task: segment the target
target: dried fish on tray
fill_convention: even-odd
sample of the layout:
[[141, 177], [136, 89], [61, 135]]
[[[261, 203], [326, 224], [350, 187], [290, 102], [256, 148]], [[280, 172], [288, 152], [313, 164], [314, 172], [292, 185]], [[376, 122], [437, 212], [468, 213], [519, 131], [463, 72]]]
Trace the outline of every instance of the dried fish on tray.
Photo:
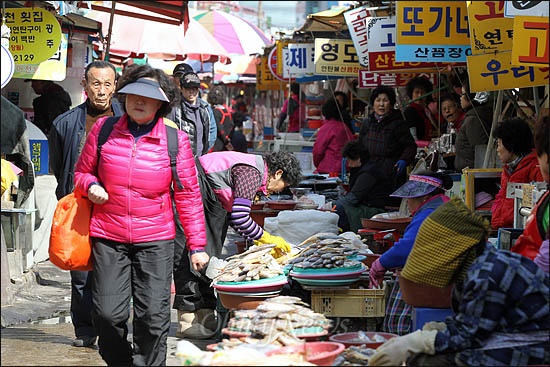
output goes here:
[[289, 260], [287, 267], [296, 268], [308, 268], [319, 269], [323, 268], [328, 269], [351, 266], [357, 265], [357, 261], [353, 260], [349, 260], [349, 258], [357, 255], [357, 250], [352, 247], [351, 239], [331, 234], [321, 234], [311, 237], [302, 243], [303, 247], [301, 251], [297, 253], [295, 257]]
[[361, 346], [351, 346], [346, 348], [343, 352], [338, 355], [332, 365], [335, 366], [367, 366], [369, 360], [375, 352], [375, 349], [369, 348], [363, 345]]
[[326, 335], [333, 322], [323, 315], [315, 312], [309, 308], [308, 304], [303, 302], [300, 298], [288, 296], [279, 296], [262, 301], [255, 310], [236, 310], [228, 322], [226, 330], [232, 333], [241, 333], [241, 335], [247, 335], [243, 340], [248, 343], [273, 344], [281, 346], [300, 344], [304, 342], [300, 337], [315, 335]]
[[220, 282], [242, 282], [270, 278], [283, 274], [283, 269], [270, 253], [270, 252], [276, 245], [264, 245], [260, 246], [253, 246], [243, 253], [228, 257], [224, 267], [220, 271], [213, 279], [212, 284]]

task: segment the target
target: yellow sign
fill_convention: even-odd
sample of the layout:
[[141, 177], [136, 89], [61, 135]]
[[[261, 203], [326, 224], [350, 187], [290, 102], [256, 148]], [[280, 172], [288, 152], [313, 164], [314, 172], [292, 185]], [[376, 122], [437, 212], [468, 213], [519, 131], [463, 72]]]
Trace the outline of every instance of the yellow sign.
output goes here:
[[549, 43], [550, 39], [549, 32], [549, 21], [548, 17], [517, 16], [513, 18], [514, 21], [513, 26], [514, 38], [512, 50], [512, 59], [511, 61], [513, 65], [549, 66], [550, 62], [550, 48]]
[[68, 35], [63, 33], [60, 44], [56, 53], [47, 60], [37, 64], [31, 64], [15, 65], [14, 78], [33, 79], [58, 81], [62, 81], [66, 79], [66, 74]]
[[58, 49], [61, 41], [61, 27], [55, 16], [45, 9], [37, 7], [35, 8], [6, 8], [5, 13], [4, 24], [10, 28], [10, 50], [14, 58], [15, 64], [38, 64], [48, 59], [54, 55]]
[[333, 39], [315, 38], [315, 51], [314, 55], [315, 71], [315, 75], [325, 75], [350, 76], [357, 77], [359, 70], [366, 69], [360, 65], [358, 56], [352, 40], [350, 39]]
[[397, 45], [469, 45], [468, 13], [465, 1], [396, 1]]
[[512, 50], [512, 39], [515, 34], [513, 30], [514, 26], [514, 22], [513, 18], [504, 18], [504, 1], [468, 1], [468, 17], [470, 29], [470, 37], [472, 50], [472, 54], [494, 53], [496, 51], [508, 51]]
[[268, 63], [268, 56], [264, 55], [260, 57], [260, 64], [255, 71], [257, 72], [256, 77], [257, 80], [256, 89], [260, 91], [275, 90], [282, 89], [283, 82], [275, 78], [270, 69]]
[[276, 54], [277, 60], [281, 60], [281, 61], [282, 62], [277, 62], [277, 73], [280, 75], [284, 75], [283, 72], [283, 60], [285, 60], [283, 53], [283, 49], [288, 48], [288, 46], [291, 42], [291, 40], [286, 40], [282, 39], [284, 40], [277, 40], [276, 43]]
[[499, 52], [495, 54], [485, 54], [469, 56], [467, 58], [470, 86], [472, 92], [501, 90], [517, 88], [522, 88], [534, 86], [548, 85], [549, 81], [549, 67], [544, 68], [529, 66], [514, 66], [510, 64], [512, 51], [506, 52]]

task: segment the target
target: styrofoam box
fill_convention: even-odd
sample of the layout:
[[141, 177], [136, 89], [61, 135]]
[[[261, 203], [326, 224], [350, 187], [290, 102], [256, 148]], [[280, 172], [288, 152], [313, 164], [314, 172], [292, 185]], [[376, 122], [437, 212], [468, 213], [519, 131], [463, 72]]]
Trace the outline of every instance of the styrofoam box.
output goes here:
[[299, 161], [302, 171], [308, 171], [313, 169], [313, 160], [312, 153], [310, 152], [293, 152], [293, 153]]

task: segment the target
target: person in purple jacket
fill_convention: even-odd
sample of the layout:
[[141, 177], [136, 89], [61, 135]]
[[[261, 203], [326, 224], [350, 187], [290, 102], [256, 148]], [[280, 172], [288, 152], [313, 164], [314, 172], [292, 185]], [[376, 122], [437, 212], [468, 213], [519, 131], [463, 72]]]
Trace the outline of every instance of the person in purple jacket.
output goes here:
[[[381, 286], [384, 275], [388, 269], [396, 269], [398, 273], [405, 264], [408, 256], [411, 251], [421, 224], [436, 208], [448, 201], [449, 197], [445, 195], [445, 191], [451, 188], [453, 184], [452, 178], [445, 173], [422, 171], [415, 174], [411, 174], [408, 181], [390, 195], [394, 197], [406, 198], [409, 210], [412, 216], [411, 222], [406, 228], [402, 238], [372, 264], [369, 272], [370, 288]], [[386, 310], [384, 321], [384, 331], [400, 335], [408, 334], [412, 330], [411, 307], [403, 301], [397, 277], [395, 281]]]

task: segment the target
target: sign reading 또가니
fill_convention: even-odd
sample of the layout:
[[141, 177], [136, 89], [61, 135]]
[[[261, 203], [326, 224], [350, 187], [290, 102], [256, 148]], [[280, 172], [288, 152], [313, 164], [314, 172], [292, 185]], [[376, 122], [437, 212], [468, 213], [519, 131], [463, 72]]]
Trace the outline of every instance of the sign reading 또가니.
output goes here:
[[412, 62], [465, 62], [467, 56], [471, 54], [471, 49], [469, 37], [468, 18], [467, 10], [465, 1], [397, 1], [396, 20], [397, 27], [396, 60]]

